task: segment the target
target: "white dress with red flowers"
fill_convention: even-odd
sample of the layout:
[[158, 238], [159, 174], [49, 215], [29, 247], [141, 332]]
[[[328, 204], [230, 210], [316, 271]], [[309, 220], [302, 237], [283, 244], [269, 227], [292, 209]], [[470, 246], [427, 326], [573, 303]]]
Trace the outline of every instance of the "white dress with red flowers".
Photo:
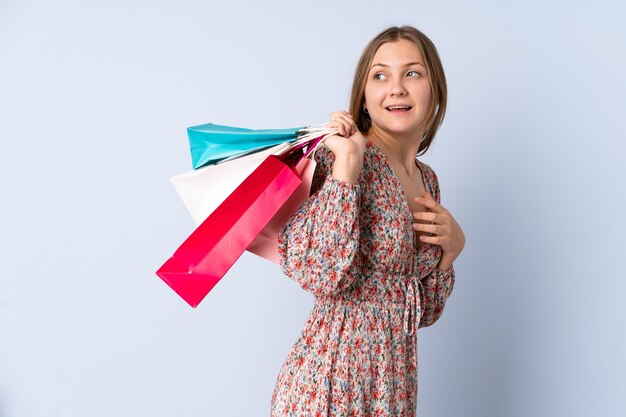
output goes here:
[[[442, 252], [440, 245], [426, 243], [416, 250], [411, 226], [413, 218], [400, 183], [386, 157], [377, 146], [368, 140], [362, 170], [356, 185], [335, 179], [331, 174], [335, 156], [323, 145], [315, 155], [317, 163], [310, 196], [284, 227], [279, 236], [279, 260], [284, 273], [315, 296], [315, 304], [298, 339], [293, 346], [278, 375], [271, 403], [271, 416], [314, 417], [322, 416], [405, 417], [415, 416], [417, 395], [417, 328], [430, 326], [440, 317], [454, 284], [455, 274], [453, 266], [444, 271], [437, 268]], [[441, 201], [437, 177], [431, 167], [415, 158], [426, 188], [437, 202]]]

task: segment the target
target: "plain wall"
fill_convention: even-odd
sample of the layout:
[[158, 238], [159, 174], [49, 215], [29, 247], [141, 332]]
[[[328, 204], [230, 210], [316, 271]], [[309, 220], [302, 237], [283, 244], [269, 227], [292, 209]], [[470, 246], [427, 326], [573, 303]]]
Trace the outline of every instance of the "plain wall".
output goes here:
[[626, 287], [621, 266], [626, 228], [623, 118], [626, 113], [626, 7], [618, 1], [398, 2], [364, 1], [329, 2], [185, 1], [4, 1], [0, 1], [0, 226], [0, 417], [268, 416], [275, 379], [312, 306], [314, 298], [264, 260], [246, 252], [196, 310], [189, 307], [154, 274], [195, 226], [167, 179], [191, 168], [185, 128], [207, 122], [253, 128], [293, 127], [327, 121], [330, 112], [347, 107], [352, 76], [357, 59], [368, 40], [389, 25], [412, 24], [424, 31], [438, 47], [448, 78], [450, 108], [430, 151], [420, 159], [433, 167], [440, 180], [443, 204], [463, 227], [468, 243], [455, 263], [457, 282], [441, 320], [419, 332], [419, 416], [534, 417], [626, 416]]

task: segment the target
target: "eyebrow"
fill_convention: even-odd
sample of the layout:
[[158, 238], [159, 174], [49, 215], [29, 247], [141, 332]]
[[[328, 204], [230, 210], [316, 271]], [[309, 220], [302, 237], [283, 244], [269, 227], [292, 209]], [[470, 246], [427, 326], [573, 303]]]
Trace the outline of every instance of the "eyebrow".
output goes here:
[[[416, 62], [411, 62], [404, 65], [404, 67], [407, 67], [415, 65], [420, 65], [425, 68], [427, 68], [421, 62], [415, 61]], [[370, 68], [370, 69], [376, 66], [387, 67], [389, 67], [389, 65], [381, 63], [374, 63]]]

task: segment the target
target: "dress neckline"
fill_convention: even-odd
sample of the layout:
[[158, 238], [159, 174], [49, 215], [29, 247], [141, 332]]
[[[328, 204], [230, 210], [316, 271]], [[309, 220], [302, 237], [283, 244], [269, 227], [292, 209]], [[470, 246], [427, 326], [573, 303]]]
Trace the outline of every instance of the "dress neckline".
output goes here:
[[[368, 137], [366, 141], [370, 148], [374, 148], [383, 161], [390, 173], [390, 176], [404, 205], [404, 210], [412, 221], [413, 217], [406, 195], [398, 177], [393, 167], [384, 152], [373, 142]], [[415, 160], [416, 165], [420, 173], [424, 186], [432, 196], [432, 192], [425, 177], [425, 171], [421, 162], [416, 157]], [[418, 253], [427, 246], [433, 246], [431, 242], [426, 242], [417, 248], [415, 240], [416, 236], [416, 231], [412, 230], [412, 241], [415, 251]]]

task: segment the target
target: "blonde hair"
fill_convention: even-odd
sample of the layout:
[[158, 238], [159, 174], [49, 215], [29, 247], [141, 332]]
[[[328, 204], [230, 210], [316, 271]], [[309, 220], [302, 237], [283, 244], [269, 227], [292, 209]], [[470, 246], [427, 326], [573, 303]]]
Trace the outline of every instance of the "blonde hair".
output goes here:
[[368, 134], [372, 124], [370, 117], [363, 109], [365, 101], [365, 87], [367, 82], [369, 69], [376, 53], [383, 44], [403, 39], [413, 42], [418, 48], [423, 56], [428, 73], [428, 77], [431, 88], [431, 103], [426, 120], [426, 128], [418, 151], [418, 155], [424, 154], [430, 146], [433, 139], [444, 118], [447, 105], [447, 86], [443, 67], [436, 48], [430, 39], [419, 30], [411, 26], [394, 27], [384, 30], [371, 40], [365, 48], [357, 65], [353, 82], [349, 111], [361, 133]]

